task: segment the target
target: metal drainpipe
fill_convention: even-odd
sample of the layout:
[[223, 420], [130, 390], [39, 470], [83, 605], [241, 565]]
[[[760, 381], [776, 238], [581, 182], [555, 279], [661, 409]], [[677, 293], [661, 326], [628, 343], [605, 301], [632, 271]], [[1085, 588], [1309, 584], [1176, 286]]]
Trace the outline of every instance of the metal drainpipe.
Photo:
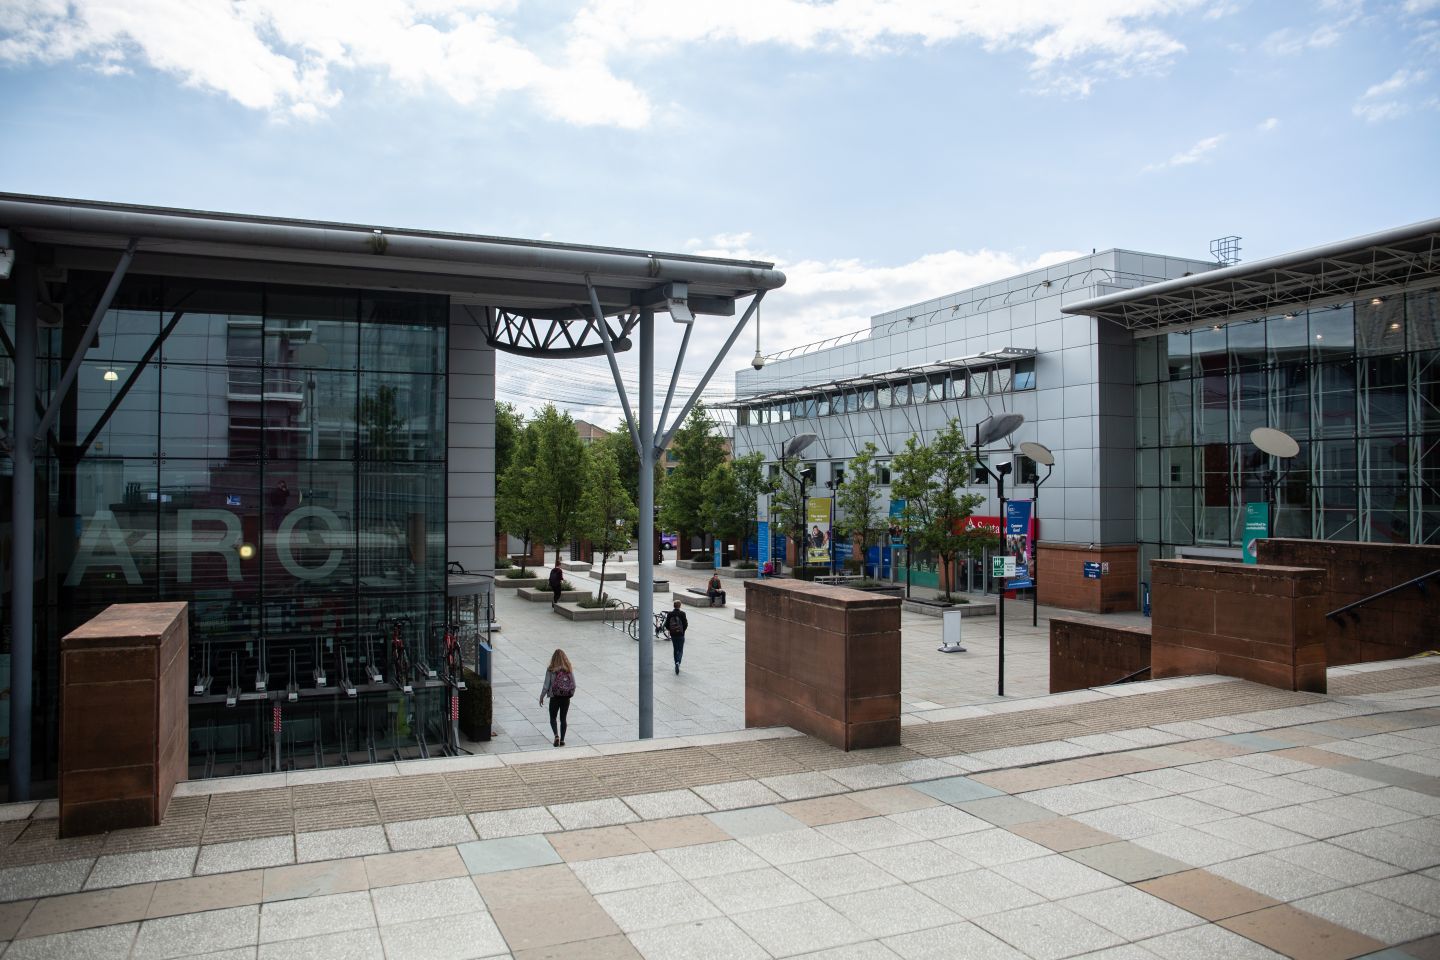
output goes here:
[[29, 245], [17, 242], [15, 271], [16, 315], [13, 405], [12, 564], [10, 746], [8, 781], [10, 802], [30, 800], [31, 772], [34, 617], [35, 458], [36, 417], [35, 413], [36, 321], [36, 277]]
[[654, 310], [644, 308], [639, 323], [639, 489], [639, 541], [648, 548], [639, 551], [638, 650], [638, 735], [641, 740], [653, 738], [653, 726], [654, 558], [652, 549], [648, 549], [654, 539], [654, 469], [657, 456], [654, 431]]

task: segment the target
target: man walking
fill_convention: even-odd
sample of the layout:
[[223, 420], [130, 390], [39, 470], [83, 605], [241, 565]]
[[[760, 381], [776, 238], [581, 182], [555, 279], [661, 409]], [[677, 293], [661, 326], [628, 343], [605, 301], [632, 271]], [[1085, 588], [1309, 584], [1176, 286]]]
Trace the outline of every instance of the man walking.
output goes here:
[[682, 659], [686, 632], [688, 628], [688, 620], [686, 615], [681, 609], [681, 601], [675, 600], [673, 609], [666, 615], [665, 627], [671, 638], [675, 667], [675, 672], [678, 676]]
[[564, 576], [560, 562], [558, 559], [550, 572], [548, 582], [550, 588], [553, 593], [552, 608], [553, 610], [560, 601]]

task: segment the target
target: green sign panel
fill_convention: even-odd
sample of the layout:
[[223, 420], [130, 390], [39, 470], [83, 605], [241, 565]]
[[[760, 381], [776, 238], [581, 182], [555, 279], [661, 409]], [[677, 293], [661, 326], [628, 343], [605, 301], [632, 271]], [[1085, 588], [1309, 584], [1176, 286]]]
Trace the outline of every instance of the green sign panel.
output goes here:
[[1246, 504], [1242, 544], [1243, 561], [1248, 564], [1258, 563], [1257, 542], [1269, 536], [1269, 504], [1262, 502], [1251, 502]]

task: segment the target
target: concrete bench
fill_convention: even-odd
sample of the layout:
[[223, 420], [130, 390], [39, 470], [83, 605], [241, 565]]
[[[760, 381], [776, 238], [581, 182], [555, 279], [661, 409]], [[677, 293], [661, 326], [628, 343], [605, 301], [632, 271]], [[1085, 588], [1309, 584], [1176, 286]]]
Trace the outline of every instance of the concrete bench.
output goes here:
[[[669, 581], [665, 579], [658, 578], [653, 580], [653, 593], [669, 593], [671, 589]], [[640, 583], [638, 579], [627, 577], [625, 579], [625, 585], [627, 589], [640, 590]]]
[[675, 594], [677, 600], [692, 606], [725, 606], [723, 599], [716, 603], [712, 603], [706, 590], [699, 588], [689, 587], [684, 594]]

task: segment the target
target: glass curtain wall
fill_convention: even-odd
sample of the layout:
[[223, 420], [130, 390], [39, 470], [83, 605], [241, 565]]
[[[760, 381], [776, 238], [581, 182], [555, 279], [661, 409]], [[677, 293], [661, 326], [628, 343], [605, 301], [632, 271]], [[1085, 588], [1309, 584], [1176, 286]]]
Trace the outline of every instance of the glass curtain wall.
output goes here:
[[[342, 668], [359, 680], [363, 657], [380, 664], [385, 654], [375, 638], [380, 621], [405, 620], [412, 645], [437, 642], [445, 608], [446, 298], [133, 277], [126, 279], [101, 325], [39, 462], [35, 757], [37, 778], [50, 779], [56, 758], [58, 638], [114, 602], [172, 600], [190, 602], [191, 686], [205, 684], [191, 700], [192, 776], [257, 772], [277, 763], [272, 702], [293, 713], [277, 758], [284, 767], [331, 764], [348, 745], [347, 760], [386, 759], [429, 723], [427, 702], [402, 703], [379, 690], [371, 697], [287, 698], [287, 686], [313, 691], [323, 670], [332, 691]], [[79, 342], [84, 323], [108, 276], [70, 272], [62, 325], [42, 331], [38, 384], [45, 403]]]
[[[1266, 499], [1260, 476], [1270, 468], [1282, 473], [1274, 527], [1278, 536], [1404, 543], [1440, 543], [1440, 292], [1431, 290], [1379, 297], [1137, 341], [1138, 510], [1143, 561], [1173, 554], [1178, 545], [1240, 546], [1245, 503]], [[1250, 431], [1259, 425], [1282, 429], [1297, 439], [1301, 452], [1288, 466], [1272, 462], [1249, 442]]]

